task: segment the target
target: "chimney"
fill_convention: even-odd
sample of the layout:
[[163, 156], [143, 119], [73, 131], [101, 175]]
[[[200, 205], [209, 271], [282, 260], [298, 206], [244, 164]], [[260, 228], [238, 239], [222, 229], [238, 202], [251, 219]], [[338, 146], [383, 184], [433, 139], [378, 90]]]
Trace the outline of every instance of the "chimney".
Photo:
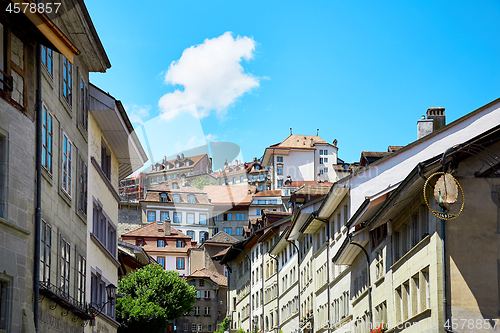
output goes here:
[[319, 129], [317, 129], [317, 135], [315, 136], [319, 136]]
[[432, 107], [427, 110], [427, 119], [432, 119], [434, 123], [433, 131], [434, 129], [434, 131], [438, 130], [442, 128], [446, 125], [445, 118], [445, 108], [439, 107]]
[[182, 152], [181, 156], [181, 159], [184, 159], [184, 154]]
[[313, 147], [314, 146], [314, 142], [312, 137], [310, 140], [310, 146]]
[[337, 144], [338, 142], [336, 138], [333, 142], [333, 146], [336, 147], [337, 147]]
[[292, 135], [292, 128], [290, 128], [290, 135]]
[[417, 139], [420, 139], [432, 133], [433, 132], [442, 128], [446, 125], [445, 120], [445, 108], [439, 107], [432, 107], [427, 110], [427, 120], [425, 116], [422, 116], [420, 120], [417, 121]]
[[165, 237], [166, 236], [170, 236], [171, 234], [171, 223], [170, 216], [167, 216], [167, 218], [164, 222]]
[[152, 163], [151, 165], [151, 171], [154, 171], [155, 169], [155, 167]]

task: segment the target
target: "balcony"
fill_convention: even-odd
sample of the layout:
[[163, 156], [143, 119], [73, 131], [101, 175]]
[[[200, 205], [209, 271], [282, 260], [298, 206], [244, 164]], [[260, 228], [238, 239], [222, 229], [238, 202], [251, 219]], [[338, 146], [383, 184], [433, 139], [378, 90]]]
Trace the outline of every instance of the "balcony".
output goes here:
[[88, 310], [88, 306], [85, 301], [81, 302], [70, 296], [66, 293], [60, 288], [48, 282], [39, 281], [39, 285], [40, 291], [39, 290], [40, 295], [48, 298], [65, 308], [72, 312], [83, 320], [88, 320], [93, 319], [93, 316], [89, 314]]

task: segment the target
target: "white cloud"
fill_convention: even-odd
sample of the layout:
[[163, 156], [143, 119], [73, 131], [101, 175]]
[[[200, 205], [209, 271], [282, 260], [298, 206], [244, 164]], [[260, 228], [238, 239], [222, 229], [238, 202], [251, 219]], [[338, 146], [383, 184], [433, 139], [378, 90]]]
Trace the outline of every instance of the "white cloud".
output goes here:
[[235, 39], [229, 31], [219, 37], [205, 40], [202, 44], [192, 46], [184, 50], [181, 58], [177, 61], [172, 62], [165, 76], [165, 80], [167, 84], [184, 86], [182, 91], [178, 89], [161, 97], [158, 104], [164, 119], [169, 120], [174, 118], [181, 113], [188, 113], [200, 118], [208, 116], [211, 111], [216, 111], [219, 116], [224, 116], [228, 108], [241, 96], [252, 89], [259, 86], [259, 78], [245, 72], [241, 64], [242, 59], [248, 60], [252, 59], [255, 48], [255, 41], [251, 38], [238, 36]]
[[151, 109], [151, 105], [145, 105], [141, 106], [137, 105], [133, 104], [135, 105], [128, 105], [124, 106], [131, 122], [140, 124], [144, 124], [144, 119], [148, 118], [149, 116], [149, 112]]
[[205, 138], [207, 142], [212, 142], [217, 140], [218, 136], [216, 135], [210, 134], [210, 133], [206, 135], [205, 134]]

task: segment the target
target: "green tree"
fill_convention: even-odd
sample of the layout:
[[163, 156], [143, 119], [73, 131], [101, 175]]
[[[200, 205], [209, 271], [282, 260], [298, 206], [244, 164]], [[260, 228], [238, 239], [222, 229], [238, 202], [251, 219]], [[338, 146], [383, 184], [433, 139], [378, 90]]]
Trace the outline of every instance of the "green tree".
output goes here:
[[229, 326], [230, 322], [229, 318], [226, 317], [222, 322], [223, 323], [218, 324], [219, 330], [213, 333], [224, 333], [224, 332], [229, 330]]
[[203, 187], [207, 185], [216, 185], [216, 182], [213, 180], [208, 180], [203, 176], [198, 176], [190, 181], [191, 185], [201, 190], [203, 190]]
[[133, 272], [118, 282], [118, 293], [123, 296], [117, 299], [117, 320], [121, 325], [118, 330], [121, 333], [131, 333], [147, 331], [149, 333], [162, 333], [166, 327], [169, 320], [175, 319], [192, 310], [192, 307], [196, 299], [196, 290], [180, 277], [177, 272], [163, 270], [159, 265], [151, 264]]

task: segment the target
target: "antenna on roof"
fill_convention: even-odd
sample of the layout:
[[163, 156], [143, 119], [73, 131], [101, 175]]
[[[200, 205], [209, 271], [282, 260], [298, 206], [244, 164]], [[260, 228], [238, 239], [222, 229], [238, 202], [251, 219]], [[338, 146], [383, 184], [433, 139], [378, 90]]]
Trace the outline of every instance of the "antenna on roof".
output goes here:
[[319, 136], [319, 129], [317, 129], [317, 136]]
[[290, 135], [292, 135], [292, 128], [290, 128]]

